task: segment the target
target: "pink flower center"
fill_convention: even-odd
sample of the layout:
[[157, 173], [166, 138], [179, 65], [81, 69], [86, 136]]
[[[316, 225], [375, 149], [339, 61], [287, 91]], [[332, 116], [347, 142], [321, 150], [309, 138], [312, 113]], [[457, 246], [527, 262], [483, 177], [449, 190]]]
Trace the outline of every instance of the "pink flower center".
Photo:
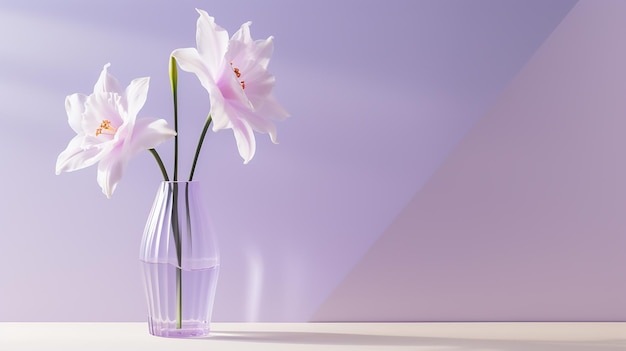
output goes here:
[[104, 119], [106, 120], [103, 120], [99, 127], [100, 128], [97, 128], [95, 133], [96, 137], [100, 135], [101, 134], [114, 134], [118, 130], [117, 129], [111, 126], [111, 122], [112, 121]]

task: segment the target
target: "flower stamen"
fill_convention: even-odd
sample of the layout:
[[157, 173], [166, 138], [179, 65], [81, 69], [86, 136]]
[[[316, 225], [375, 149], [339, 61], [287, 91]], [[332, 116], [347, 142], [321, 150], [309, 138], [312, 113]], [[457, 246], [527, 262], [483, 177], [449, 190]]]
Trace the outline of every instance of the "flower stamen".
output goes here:
[[[234, 67], [233, 64], [233, 62], [230, 62], [230, 65], [233, 66], [233, 71], [234, 71], [236, 77], [239, 78], [241, 77], [241, 73], [239, 68], [238, 67]], [[240, 86], [241, 84], [242, 89], [245, 89], [245, 81], [241, 80], [243, 81], [240, 81]]]
[[112, 127], [111, 125], [111, 121], [106, 119], [101, 122], [100, 126], [96, 130], [96, 134], [95, 132], [96, 137], [105, 132], [109, 132], [105, 134], [113, 134], [115, 133], [117, 129]]

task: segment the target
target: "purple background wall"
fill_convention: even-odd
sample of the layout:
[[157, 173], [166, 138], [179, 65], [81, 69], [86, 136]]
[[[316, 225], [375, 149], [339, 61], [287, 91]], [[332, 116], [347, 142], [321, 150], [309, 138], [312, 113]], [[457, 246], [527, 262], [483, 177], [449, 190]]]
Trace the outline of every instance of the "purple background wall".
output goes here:
[[[205, 182], [206, 198], [220, 236], [223, 263], [214, 316], [219, 321], [408, 320], [626, 320], [625, 221], [620, 211], [626, 207], [625, 162], [622, 158], [626, 83], [626, 5], [618, 1], [281, 1], [108, 1], [105, 6], [67, 0], [50, 3], [42, 1], [5, 1], [0, 4], [0, 116], [5, 132], [0, 140], [2, 195], [0, 261], [0, 321], [141, 321], [145, 315], [137, 261], [139, 241], [160, 175], [148, 152], [135, 159], [111, 201], [99, 193], [94, 168], [55, 177], [54, 160], [72, 136], [62, 103], [67, 94], [90, 91], [104, 63], [112, 62], [111, 72], [124, 84], [140, 76], [151, 76], [149, 99], [140, 116], [172, 117], [167, 74], [167, 57], [174, 48], [194, 46], [196, 7], [203, 8], [231, 33], [250, 19], [255, 39], [275, 35], [276, 50], [270, 67], [277, 77], [276, 96], [294, 117], [278, 126], [280, 145], [274, 145], [260, 135], [257, 155], [249, 165], [242, 166], [231, 132], [210, 133], [197, 175]], [[198, 130], [208, 110], [205, 93], [192, 75], [181, 75], [183, 167], [188, 167]], [[171, 142], [158, 149], [171, 162]]]

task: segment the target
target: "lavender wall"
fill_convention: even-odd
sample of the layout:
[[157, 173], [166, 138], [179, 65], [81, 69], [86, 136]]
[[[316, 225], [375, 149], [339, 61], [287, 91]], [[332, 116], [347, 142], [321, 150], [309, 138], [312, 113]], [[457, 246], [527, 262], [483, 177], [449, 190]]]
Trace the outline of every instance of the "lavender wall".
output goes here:
[[622, 154], [626, 146], [622, 131], [626, 130], [626, 65], [626, 44], [622, 39], [626, 31], [626, 2], [579, 2], [493, 103], [490, 108], [452, 152], [315, 314], [313, 320], [376, 319], [390, 320], [481, 321], [626, 320], [626, 275], [622, 268], [626, 262], [623, 250], [626, 244], [626, 187], [623, 181], [626, 169]]
[[[197, 174], [206, 184], [206, 198], [220, 234], [223, 264], [214, 317], [217, 321], [582, 319], [625, 319], [623, 259], [618, 250], [623, 244], [621, 166], [618, 155], [623, 69], [623, 6], [620, 2], [564, 1], [266, 1], [182, 2], [109, 1], [103, 6], [67, 0], [52, 3], [41, 1], [12, 1], [0, 3], [0, 113], [6, 133], [0, 140], [4, 185], [0, 218], [4, 226], [0, 248], [0, 321], [141, 321], [145, 315], [137, 261], [139, 240], [159, 178], [159, 171], [147, 152], [135, 159], [111, 201], [103, 197], [95, 181], [95, 169], [54, 176], [54, 161], [71, 136], [62, 101], [67, 94], [90, 91], [104, 62], [112, 62], [111, 72], [125, 84], [135, 77], [152, 76], [148, 101], [140, 116], [172, 117], [167, 76], [167, 57], [174, 48], [194, 46], [196, 7], [204, 8], [232, 33], [245, 21], [252, 20], [254, 37], [275, 36], [276, 50], [270, 67], [277, 77], [276, 95], [294, 117], [278, 126], [280, 145], [273, 145], [261, 135], [256, 157], [249, 165], [242, 165], [230, 132], [211, 133]], [[181, 75], [183, 166], [188, 167], [197, 130], [208, 110], [205, 93], [193, 76]], [[171, 162], [171, 143], [158, 149]]]

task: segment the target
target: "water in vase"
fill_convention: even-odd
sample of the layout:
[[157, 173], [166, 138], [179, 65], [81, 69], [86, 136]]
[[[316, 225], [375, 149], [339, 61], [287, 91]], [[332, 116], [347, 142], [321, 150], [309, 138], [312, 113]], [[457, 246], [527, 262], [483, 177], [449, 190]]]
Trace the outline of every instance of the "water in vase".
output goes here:
[[[202, 269], [184, 270], [167, 263], [149, 263], [141, 261], [144, 284], [147, 288], [145, 293], [148, 304], [148, 321], [150, 333], [157, 336], [174, 337], [206, 336], [209, 332], [211, 315], [219, 270], [219, 266]], [[181, 280], [179, 285], [176, 281]]]

